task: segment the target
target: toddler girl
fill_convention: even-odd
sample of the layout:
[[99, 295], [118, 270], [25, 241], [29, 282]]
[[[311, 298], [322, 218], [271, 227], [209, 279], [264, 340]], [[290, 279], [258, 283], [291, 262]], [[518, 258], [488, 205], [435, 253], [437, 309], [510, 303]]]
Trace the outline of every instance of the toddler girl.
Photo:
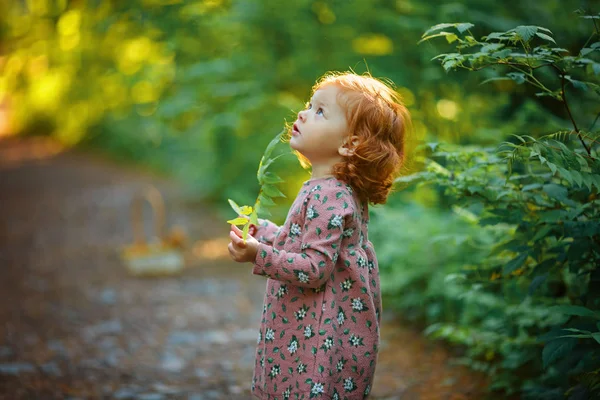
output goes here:
[[268, 276], [251, 391], [259, 399], [366, 399], [371, 389], [377, 360], [380, 333], [381, 303], [378, 264], [372, 243], [368, 239], [368, 204], [385, 203], [395, 177], [405, 159], [404, 147], [405, 132], [410, 123], [410, 115], [394, 90], [372, 76], [349, 73], [330, 73], [321, 78], [313, 87], [311, 100], [306, 109], [301, 111], [291, 129], [290, 147], [312, 166], [312, 177], [304, 183], [290, 210], [283, 226], [279, 227], [267, 220], [260, 220], [245, 243], [241, 239], [242, 233], [236, 226], [231, 226], [229, 250], [231, 257], [237, 262], [253, 262], [253, 274]]

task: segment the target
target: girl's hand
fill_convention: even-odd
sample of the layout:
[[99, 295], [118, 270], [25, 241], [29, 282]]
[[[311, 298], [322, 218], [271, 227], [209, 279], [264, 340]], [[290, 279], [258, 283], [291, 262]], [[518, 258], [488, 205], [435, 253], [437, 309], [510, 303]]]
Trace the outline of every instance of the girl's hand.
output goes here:
[[228, 246], [229, 253], [232, 259], [237, 262], [254, 262], [258, 251], [259, 242], [252, 236], [248, 235], [245, 244], [242, 238], [243, 232], [234, 225], [231, 225], [230, 237], [231, 241]]

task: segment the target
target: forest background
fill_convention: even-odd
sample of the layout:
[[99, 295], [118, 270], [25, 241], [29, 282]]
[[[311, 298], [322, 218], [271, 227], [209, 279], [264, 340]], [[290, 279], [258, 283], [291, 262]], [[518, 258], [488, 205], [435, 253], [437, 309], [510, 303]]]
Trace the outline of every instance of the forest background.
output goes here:
[[[585, 398], [600, 392], [600, 271], [598, 128], [600, 59], [600, 17], [593, 1], [476, 0], [418, 2], [413, 0], [292, 0], [142, 0], [120, 1], [14, 0], [0, 3], [0, 103], [10, 118], [3, 131], [24, 135], [50, 135], [67, 146], [92, 149], [110, 157], [156, 170], [184, 183], [191, 201], [217, 208], [225, 220], [232, 217], [227, 198], [251, 205], [259, 189], [255, 169], [268, 142], [303, 108], [315, 80], [329, 70], [350, 70], [392, 80], [412, 114], [411, 157], [388, 204], [372, 208], [371, 238], [378, 252], [386, 303], [407, 322], [424, 329], [423, 333], [464, 350], [458, 361], [493, 376], [492, 390], [521, 394], [525, 398]], [[287, 197], [271, 208], [273, 221], [281, 223], [302, 182], [310, 176], [293, 155], [279, 158], [272, 168], [285, 180], [278, 186]]]

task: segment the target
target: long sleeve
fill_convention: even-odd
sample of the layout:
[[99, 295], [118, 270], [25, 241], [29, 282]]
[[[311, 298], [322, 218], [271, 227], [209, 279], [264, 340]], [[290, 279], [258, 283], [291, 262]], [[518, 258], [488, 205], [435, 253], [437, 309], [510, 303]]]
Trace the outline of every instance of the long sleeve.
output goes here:
[[280, 227], [270, 221], [266, 219], [258, 219], [257, 231], [255, 236], [259, 242], [267, 244], [272, 245], [276, 235]]
[[323, 285], [330, 277], [338, 258], [341, 243], [346, 232], [345, 227], [352, 218], [353, 211], [348, 205], [347, 193], [341, 191], [328, 193], [324, 191], [317, 194], [309, 195], [306, 205], [303, 227], [295, 223], [290, 226], [289, 238], [294, 241], [299, 240], [301, 244], [299, 252], [286, 251], [285, 247], [281, 249], [277, 249], [268, 244], [260, 242], [253, 270], [254, 274], [261, 275], [297, 286], [311, 288], [317, 288]]

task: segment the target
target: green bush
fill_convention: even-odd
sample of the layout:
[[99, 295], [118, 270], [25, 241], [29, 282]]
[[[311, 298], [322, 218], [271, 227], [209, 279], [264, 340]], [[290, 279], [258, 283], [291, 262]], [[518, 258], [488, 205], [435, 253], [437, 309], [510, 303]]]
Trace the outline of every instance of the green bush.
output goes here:
[[[473, 36], [471, 23], [438, 24], [423, 34], [423, 41], [442, 36], [455, 45], [457, 52], [437, 56], [446, 70], [465, 69], [471, 71], [493, 68], [493, 75], [486, 80], [495, 84], [506, 80], [536, 88], [532, 96], [545, 97], [562, 106], [563, 126], [559, 131], [537, 135], [515, 134], [495, 148], [431, 143], [424, 145], [423, 171], [401, 178], [400, 182], [434, 186], [443, 190], [443, 197], [479, 223], [466, 229], [460, 224], [447, 223], [450, 218], [402, 208], [386, 210], [383, 218], [375, 219], [372, 230], [379, 239], [379, 254], [384, 264], [381, 271], [392, 275], [388, 286], [397, 299], [395, 305], [411, 315], [419, 305], [429, 325], [425, 334], [464, 346], [466, 351], [460, 362], [490, 374], [494, 380], [491, 389], [520, 394], [531, 399], [594, 398], [600, 395], [600, 203], [598, 196], [600, 186], [600, 130], [596, 127], [599, 87], [600, 15], [587, 14], [580, 18], [592, 28], [591, 36], [575, 55], [557, 46], [548, 29], [536, 26], [521, 26], [502, 32], [493, 32], [478, 40]], [[441, 228], [461, 242], [449, 251], [435, 245]], [[417, 238], [401, 232], [397, 221], [405, 222], [412, 236], [419, 226]], [[402, 241], [395, 243], [402, 251], [385, 242], [392, 233]], [[383, 232], [389, 233], [382, 241]]]

